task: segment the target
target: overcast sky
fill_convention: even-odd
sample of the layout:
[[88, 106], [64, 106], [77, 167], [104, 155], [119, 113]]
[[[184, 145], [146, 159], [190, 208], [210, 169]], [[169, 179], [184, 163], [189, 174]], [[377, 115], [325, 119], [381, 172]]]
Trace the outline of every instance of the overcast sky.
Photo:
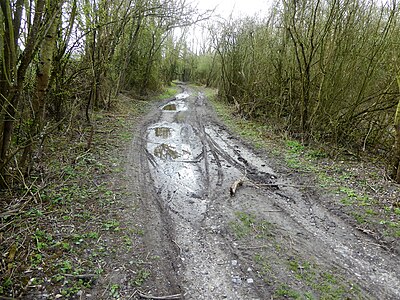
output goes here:
[[[267, 12], [274, 0], [189, 0], [188, 2], [197, 7], [200, 11], [211, 10], [215, 8], [214, 16], [220, 16], [227, 20], [231, 15], [235, 19], [257, 15], [261, 18], [267, 14]], [[202, 49], [204, 49], [204, 44], [207, 40], [209, 36], [207, 29], [203, 27], [204, 23], [194, 25], [188, 30], [186, 38], [190, 49], [197, 53]], [[182, 33], [182, 29], [177, 28], [175, 31], [176, 38], [179, 39]], [[215, 18], [211, 18], [211, 20], [216, 20]]]
[[198, 2], [198, 8], [202, 10], [208, 9], [212, 9], [216, 6], [216, 14], [218, 14], [227, 19], [233, 11], [233, 17], [239, 17], [252, 16], [256, 14], [265, 13], [273, 0], [193, 0], [194, 3]]

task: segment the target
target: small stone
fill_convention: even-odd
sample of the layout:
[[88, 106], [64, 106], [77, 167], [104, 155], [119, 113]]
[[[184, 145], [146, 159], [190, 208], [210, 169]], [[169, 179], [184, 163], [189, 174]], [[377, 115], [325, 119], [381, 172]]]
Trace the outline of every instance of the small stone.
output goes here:
[[237, 260], [232, 260], [231, 262], [232, 266], [237, 266], [238, 262]]
[[82, 290], [81, 290], [77, 292], [77, 296], [82, 296], [83, 292]]
[[236, 284], [241, 284], [242, 280], [239, 276], [236, 275], [232, 277], [232, 282]]
[[54, 296], [56, 297], [54, 298], [58, 299], [64, 297], [60, 294], [58, 294]]
[[252, 278], [248, 278], [247, 281], [248, 284], [250, 284], [254, 283], [254, 280]]
[[249, 267], [247, 270], [247, 272], [252, 272], [252, 269]]

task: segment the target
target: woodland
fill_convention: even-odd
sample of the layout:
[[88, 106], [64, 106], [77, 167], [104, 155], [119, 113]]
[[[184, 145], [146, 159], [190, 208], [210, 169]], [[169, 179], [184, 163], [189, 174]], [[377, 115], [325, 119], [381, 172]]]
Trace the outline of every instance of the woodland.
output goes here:
[[[220, 98], [235, 105], [238, 115], [277, 124], [278, 130], [284, 131], [306, 143], [310, 141], [329, 143], [337, 150], [344, 148], [358, 153], [368, 151], [387, 159], [390, 176], [400, 183], [400, 115], [399, 92], [400, 79], [398, 5], [396, 1], [384, 3], [364, 0], [345, 0], [277, 1], [268, 15], [236, 20], [210, 21], [211, 11], [201, 13], [184, 1], [155, 1], [135, 0], [105, 1], [73, 0], [47, 1], [1, 0], [0, 55], [0, 89], [1, 93], [0, 134], [0, 173], [2, 186], [10, 188], [19, 182], [21, 176], [28, 176], [40, 160], [47, 134], [55, 131], [64, 132], [74, 127], [74, 121], [79, 117], [85, 119], [86, 125], [91, 126], [90, 110], [109, 109], [120, 92], [129, 91], [143, 97], [176, 79], [195, 82], [218, 88]], [[208, 39], [203, 41], [199, 51], [192, 51], [187, 42], [187, 32], [178, 37], [174, 29], [187, 27], [200, 22], [209, 32]]]
[[[157, 91], [175, 79], [195, 82], [218, 88], [220, 98], [235, 105], [238, 114], [244, 117], [277, 124], [277, 130], [282, 130], [305, 143], [312, 141], [332, 144], [334, 150], [347, 149], [358, 153], [368, 151], [386, 160], [391, 178], [400, 183], [400, 118], [399, 89], [400, 81], [398, 4], [395, 0], [385, 3], [363, 0], [337, 0], [277, 1], [268, 15], [237, 20], [211, 21], [211, 11], [200, 12], [185, 1], [159, 1], [131, 0], [109, 1], [71, 0], [45, 1], [1, 0], [0, 55], [0, 89], [1, 93], [0, 134], [0, 173], [2, 186], [11, 188], [34, 170], [41, 158], [47, 134], [71, 130], [77, 118], [85, 119], [86, 125], [91, 126], [90, 111], [98, 109], [109, 109], [119, 93], [129, 91], [141, 96]], [[188, 44], [188, 31], [178, 36], [174, 29], [187, 27], [200, 22], [209, 33], [199, 50], [193, 51]]]
[[[234, 117], [262, 124], [258, 130], [268, 129], [296, 141], [300, 147], [310, 145], [319, 147], [330, 157], [334, 158], [341, 153], [377, 163], [387, 181], [400, 183], [400, 13], [398, 1], [348, 0], [276, 0], [267, 14], [238, 19], [215, 16], [213, 9], [201, 12], [192, 1], [180, 0], [0, 0], [0, 220], [0, 243], [3, 256], [0, 260], [0, 294], [16, 297], [25, 293], [28, 285], [41, 286], [28, 277], [33, 269], [43, 277], [43, 265], [62, 268], [61, 278], [53, 277], [55, 283], [70, 278], [72, 255], [82, 258], [88, 253], [71, 251], [86, 243], [94, 249], [99, 238], [97, 230], [87, 232], [91, 222], [98, 224], [110, 244], [117, 245], [113, 239], [121, 229], [113, 217], [104, 219], [116, 197], [111, 188], [98, 183], [102, 180], [111, 185], [105, 174], [110, 170], [100, 162], [104, 153], [112, 152], [111, 162], [125, 133], [113, 129], [125, 126], [127, 131], [132, 131], [131, 123], [120, 120], [127, 115], [117, 109], [130, 102], [139, 112], [175, 81], [201, 85], [216, 91], [216, 101], [234, 108]], [[55, 235], [47, 232], [74, 228], [66, 242], [55, 242]], [[86, 282], [77, 288], [73, 287], [61, 294], [67, 297], [76, 294]], [[62, 254], [45, 258], [44, 252], [54, 253], [53, 248]], [[138, 282], [142, 283], [150, 275], [143, 271]], [[69, 259], [57, 264], [52, 262], [65, 256]], [[85, 234], [77, 235], [79, 226], [88, 226], [82, 229]], [[399, 209], [392, 204], [389, 210], [395, 210], [398, 219]], [[75, 221], [58, 227], [53, 224]], [[104, 149], [93, 149], [103, 142]], [[120, 244], [127, 243], [122, 236]], [[200, 31], [202, 38], [195, 37]], [[138, 229], [137, 236], [144, 234]]]

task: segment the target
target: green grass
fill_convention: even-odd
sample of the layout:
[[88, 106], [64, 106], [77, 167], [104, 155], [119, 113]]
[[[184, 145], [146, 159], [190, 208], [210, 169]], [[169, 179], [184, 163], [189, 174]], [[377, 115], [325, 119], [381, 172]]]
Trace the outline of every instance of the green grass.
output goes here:
[[236, 219], [230, 222], [230, 226], [234, 234], [237, 239], [241, 239], [250, 236], [260, 239], [272, 236], [273, 235], [272, 231], [274, 227], [274, 225], [265, 220], [261, 220], [257, 219], [254, 215], [244, 212], [235, 212]]
[[135, 278], [133, 282], [134, 284], [135, 285], [139, 287], [142, 286], [145, 281], [150, 277], [151, 273], [149, 270], [145, 269], [140, 269], [137, 273]]
[[180, 89], [176, 84], [172, 83], [171, 84], [171, 85], [166, 87], [163, 92], [163, 93], [158, 96], [157, 99], [159, 100], [163, 100], [168, 99], [173, 97], [177, 94], [179, 93]]

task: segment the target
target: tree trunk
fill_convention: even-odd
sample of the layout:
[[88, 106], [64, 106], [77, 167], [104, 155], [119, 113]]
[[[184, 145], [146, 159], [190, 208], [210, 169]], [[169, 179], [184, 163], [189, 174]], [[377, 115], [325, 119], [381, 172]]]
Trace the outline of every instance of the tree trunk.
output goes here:
[[[394, 124], [395, 130], [395, 140], [393, 157], [392, 168], [392, 179], [393, 179], [398, 183], [400, 183], [400, 100], [399, 100], [396, 111]], [[400, 91], [400, 75], [398, 76], [397, 77], [397, 81]]]
[[56, 44], [56, 32], [60, 18], [58, 8], [56, 8], [56, 18], [50, 26], [48, 31], [42, 43], [39, 55], [39, 60], [37, 68], [36, 81], [36, 89], [32, 103], [32, 115], [33, 121], [30, 130], [30, 140], [25, 148], [20, 162], [20, 166], [26, 174], [30, 172], [26, 168], [31, 160], [32, 152], [35, 148], [36, 141], [44, 126], [44, 122], [46, 102], [46, 96], [50, 77], [54, 51]]

